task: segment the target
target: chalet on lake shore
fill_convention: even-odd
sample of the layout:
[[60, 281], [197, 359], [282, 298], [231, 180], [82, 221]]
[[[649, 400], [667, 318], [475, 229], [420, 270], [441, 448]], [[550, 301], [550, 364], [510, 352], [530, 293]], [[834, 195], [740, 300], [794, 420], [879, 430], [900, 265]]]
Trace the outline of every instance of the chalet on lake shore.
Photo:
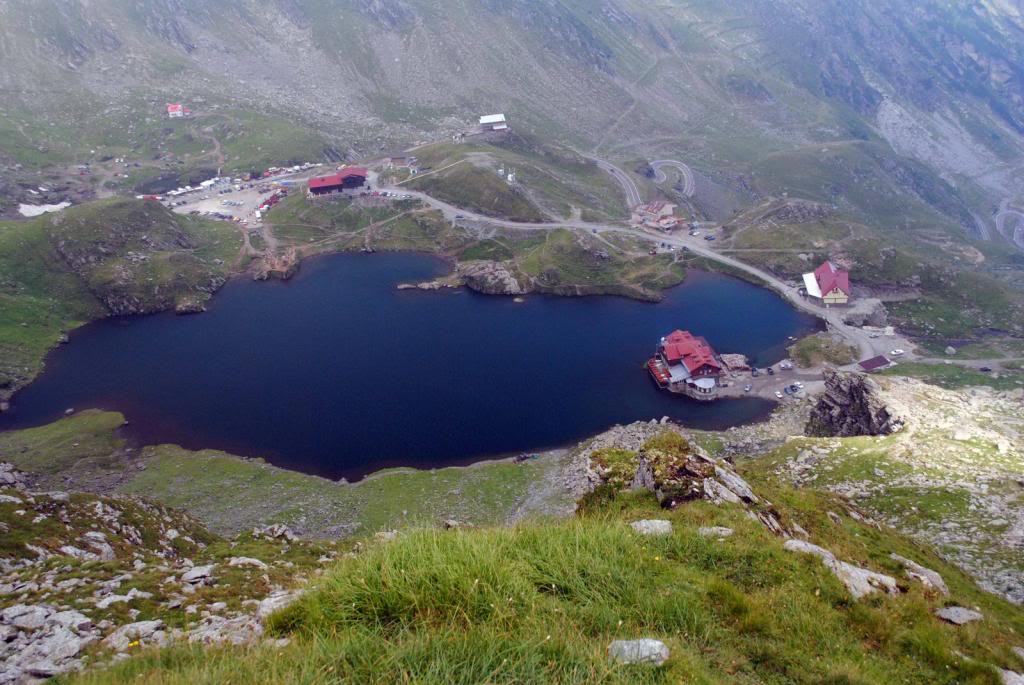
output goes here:
[[683, 394], [699, 400], [711, 400], [717, 398], [721, 380], [725, 371], [724, 363], [720, 357], [703, 337], [695, 336], [688, 331], [676, 330], [660, 340], [656, 354], [647, 363], [647, 367], [658, 386], [671, 392]]

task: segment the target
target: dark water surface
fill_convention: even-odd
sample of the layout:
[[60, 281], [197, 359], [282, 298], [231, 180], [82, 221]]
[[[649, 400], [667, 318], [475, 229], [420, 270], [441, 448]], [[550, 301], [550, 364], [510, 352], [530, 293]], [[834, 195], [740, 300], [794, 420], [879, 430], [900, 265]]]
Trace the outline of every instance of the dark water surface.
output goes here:
[[11, 413], [0, 416], [0, 431], [56, 420], [68, 407], [119, 410], [128, 417], [130, 438], [142, 444], [171, 442], [191, 448], [216, 448], [247, 456], [261, 456], [280, 466], [334, 478], [355, 478], [388, 466], [433, 467], [465, 463], [481, 457], [565, 444], [620, 423], [666, 415], [695, 428], [720, 429], [765, 417], [772, 403], [754, 398], [701, 403], [657, 391], [643, 366], [661, 336], [679, 327], [704, 335], [719, 352], [743, 352], [762, 365], [782, 359], [787, 338], [815, 328], [817, 322], [789, 307], [774, 293], [726, 276], [695, 271], [659, 305], [609, 297], [571, 298], [528, 296], [526, 303], [464, 291], [397, 291], [397, 282], [426, 280], [446, 270], [439, 260], [416, 254], [335, 255], [305, 262], [298, 276], [289, 282], [232, 281], [216, 297], [206, 314], [184, 317], [171, 314], [102, 320], [72, 333], [70, 344], [51, 353], [43, 376], [14, 397]]

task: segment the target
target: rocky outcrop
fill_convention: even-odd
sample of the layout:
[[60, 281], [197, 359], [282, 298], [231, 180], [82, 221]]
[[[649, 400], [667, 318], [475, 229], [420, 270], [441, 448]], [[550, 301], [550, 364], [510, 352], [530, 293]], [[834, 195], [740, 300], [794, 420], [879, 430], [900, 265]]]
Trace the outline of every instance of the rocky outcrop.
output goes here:
[[847, 325], [859, 326], [885, 327], [888, 323], [888, 312], [880, 299], [874, 298], [861, 298], [854, 301], [852, 305], [843, 315], [843, 320]]
[[784, 548], [790, 551], [807, 554], [819, 557], [824, 565], [844, 584], [855, 600], [879, 590], [891, 595], [900, 594], [896, 581], [893, 577], [868, 570], [838, 559], [829, 551], [821, 547], [802, 540], [787, 540], [784, 544]]
[[873, 435], [887, 435], [902, 429], [903, 419], [893, 415], [890, 409], [880, 397], [880, 389], [874, 381], [863, 374], [825, 369], [825, 390], [813, 408], [805, 430], [808, 436], [825, 437], [843, 437]]
[[509, 264], [502, 262], [484, 262], [472, 262], [460, 266], [458, 271], [459, 275], [468, 288], [487, 294], [508, 295], [522, 295], [528, 292]]
[[[756, 495], [746, 481], [725, 461], [712, 459], [700, 447], [690, 443], [675, 427], [664, 423], [653, 422], [617, 428], [595, 439], [583, 453], [588, 465], [590, 491], [602, 486], [618, 490], [647, 490], [653, 492], [662, 506], [671, 509], [689, 501], [701, 499], [719, 505], [729, 503], [744, 507], [751, 518], [760, 522], [775, 535], [790, 537], [794, 534], [803, 537], [804, 533], [795, 526], [792, 531], [785, 529], [771, 504]], [[655, 534], [655, 528], [668, 522], [640, 521], [632, 525], [641, 534]], [[668, 534], [670, 527], [662, 532]]]

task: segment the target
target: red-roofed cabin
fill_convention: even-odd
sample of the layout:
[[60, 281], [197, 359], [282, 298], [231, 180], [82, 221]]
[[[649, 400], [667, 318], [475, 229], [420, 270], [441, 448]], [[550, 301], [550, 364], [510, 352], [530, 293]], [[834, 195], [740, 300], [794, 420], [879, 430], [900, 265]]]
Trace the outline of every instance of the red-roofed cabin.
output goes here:
[[691, 377], [711, 377], [716, 378], [721, 375], [722, 369], [714, 350], [703, 337], [695, 336], [687, 331], [677, 330], [665, 337], [659, 348], [659, 352], [665, 361], [670, 365], [681, 363], [685, 366]]
[[182, 104], [178, 103], [167, 103], [167, 114], [169, 118], [182, 118], [185, 114], [185, 109]]
[[826, 305], [837, 304], [847, 304], [851, 294], [850, 289], [849, 272], [839, 269], [830, 261], [826, 261], [813, 272], [821, 294], [821, 298]]
[[310, 178], [308, 184], [310, 194], [315, 195], [329, 194], [352, 188], [358, 188], [365, 184], [368, 173], [366, 169], [359, 167], [347, 167], [337, 173], [329, 175]]

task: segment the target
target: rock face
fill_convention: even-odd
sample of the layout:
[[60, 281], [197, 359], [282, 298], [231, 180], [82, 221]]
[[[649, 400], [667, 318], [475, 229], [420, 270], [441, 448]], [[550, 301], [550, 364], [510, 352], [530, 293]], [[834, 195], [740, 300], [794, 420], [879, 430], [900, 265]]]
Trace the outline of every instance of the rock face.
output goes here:
[[874, 298], [864, 298], [855, 300], [850, 308], [843, 314], [843, 322], [853, 326], [864, 326], [883, 327], [888, 324], [888, 314], [881, 300]]
[[521, 295], [527, 293], [526, 289], [521, 283], [508, 264], [499, 262], [471, 262], [459, 267], [459, 274], [468, 288], [487, 294]]
[[887, 435], [902, 429], [903, 419], [892, 415], [890, 408], [881, 400], [879, 386], [864, 374], [825, 369], [825, 391], [812, 410], [805, 430], [808, 436], [825, 437], [843, 437], [873, 435]]

